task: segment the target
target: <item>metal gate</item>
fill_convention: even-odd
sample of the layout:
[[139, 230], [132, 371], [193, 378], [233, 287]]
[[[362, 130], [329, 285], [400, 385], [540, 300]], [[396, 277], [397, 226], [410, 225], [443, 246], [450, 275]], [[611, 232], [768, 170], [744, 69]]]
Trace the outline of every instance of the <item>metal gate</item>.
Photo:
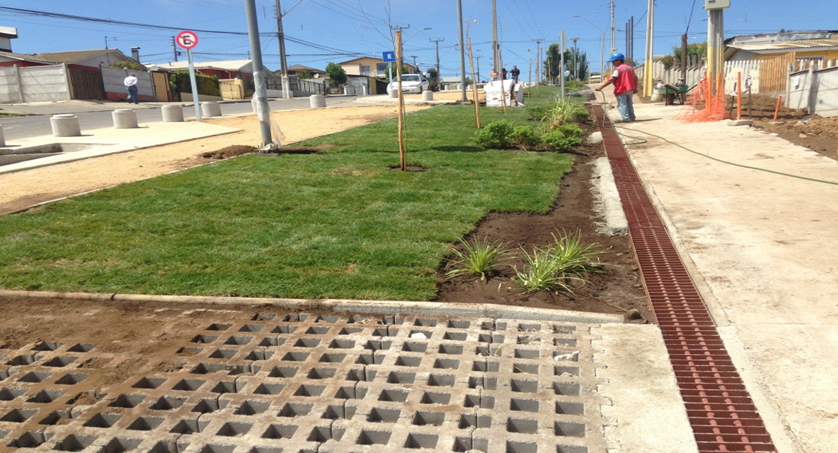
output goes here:
[[69, 73], [72, 96], [72, 99], [93, 100], [105, 100], [106, 98], [102, 74], [98, 71], [94, 72], [69, 68]]

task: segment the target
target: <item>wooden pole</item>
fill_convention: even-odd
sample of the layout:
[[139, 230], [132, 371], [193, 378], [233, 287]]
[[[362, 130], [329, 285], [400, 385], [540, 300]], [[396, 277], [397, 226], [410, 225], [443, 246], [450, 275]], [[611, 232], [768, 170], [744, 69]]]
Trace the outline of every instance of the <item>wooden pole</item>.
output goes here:
[[468, 53], [472, 76], [473, 81], [472, 86], [473, 97], [473, 101], [475, 108], [475, 118], [476, 128], [478, 129], [482, 128], [480, 119], [478, 91], [477, 86], [477, 80], [475, 76], [475, 72], [472, 47], [470, 37], [468, 37], [467, 40], [468, 49]]
[[781, 94], [778, 98], [777, 103], [775, 109], [775, 113], [773, 118], [773, 122], [777, 122], [778, 116], [779, 111], [781, 102], [783, 98]]
[[396, 62], [397, 68], [396, 68], [398, 91], [398, 136], [400, 160], [400, 167], [401, 171], [406, 171], [406, 149], [404, 137], [404, 120], [405, 106], [402, 85], [402, 37], [401, 30], [395, 31]]
[[737, 120], [741, 120], [741, 101], [742, 91], [741, 87], [742, 81], [742, 73], [741, 71], [737, 73]]

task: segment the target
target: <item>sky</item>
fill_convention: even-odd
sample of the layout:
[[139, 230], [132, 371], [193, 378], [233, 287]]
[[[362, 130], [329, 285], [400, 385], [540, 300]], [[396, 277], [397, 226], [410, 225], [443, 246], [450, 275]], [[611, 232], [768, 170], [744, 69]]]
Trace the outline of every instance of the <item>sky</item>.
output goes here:
[[[249, 59], [250, 51], [244, 0], [155, 0], [131, 1], [69, 0], [0, 0], [0, 26], [17, 27], [19, 37], [11, 41], [14, 53], [36, 53], [117, 48], [130, 57], [132, 47], [139, 47], [142, 63], [166, 63], [174, 60], [173, 36], [181, 30], [198, 30], [199, 44], [193, 51], [195, 61]], [[457, 0], [281, 0], [288, 66], [297, 64], [323, 69], [330, 62], [341, 62], [364, 56], [381, 57], [383, 51], [392, 51], [391, 28], [402, 27], [405, 61], [418, 64], [423, 71], [436, 66], [436, 39], [439, 47], [440, 71], [443, 77], [460, 76]], [[592, 70], [598, 71], [601, 59], [602, 33], [605, 33], [605, 58], [611, 53], [611, 0], [496, 0], [499, 38], [505, 67], [519, 66], [522, 81], [534, 77], [539, 39], [542, 51], [565, 31], [568, 39], [577, 38], [578, 52], [587, 54]], [[793, 2], [774, 0], [731, 0], [731, 8], [724, 11], [725, 37], [793, 30], [838, 30], [838, 0], [808, 0]], [[680, 42], [680, 36], [688, 30], [689, 43], [707, 42], [707, 13], [703, 8], [704, 0], [660, 0], [655, 7], [654, 55], [669, 54]], [[483, 80], [492, 67], [492, 0], [461, 0], [464, 21]], [[625, 52], [627, 23], [634, 19], [634, 57], [641, 63], [645, 54], [648, 0], [614, 0], [616, 51]], [[275, 10], [276, 0], [255, 0], [264, 65], [273, 70], [280, 69]], [[70, 18], [43, 16], [43, 12], [97, 19], [93, 22]], [[26, 14], [2, 8], [26, 9]], [[178, 59], [186, 60], [185, 50]]]

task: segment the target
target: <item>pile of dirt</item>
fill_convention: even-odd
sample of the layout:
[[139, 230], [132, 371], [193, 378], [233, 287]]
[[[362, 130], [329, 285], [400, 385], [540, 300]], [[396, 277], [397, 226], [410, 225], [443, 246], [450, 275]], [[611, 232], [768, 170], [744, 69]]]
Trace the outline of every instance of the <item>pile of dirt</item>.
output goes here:
[[215, 151], [207, 152], [201, 154], [201, 157], [208, 159], [215, 159], [220, 160], [256, 152], [256, 147], [247, 145], [231, 145]]
[[[766, 120], [768, 121], [773, 120], [776, 109], [778, 120], [791, 120], [804, 119], [810, 116], [805, 109], [791, 109], [781, 104], [777, 111], [777, 98], [763, 94], [749, 94], [745, 93], [742, 97], [741, 108], [742, 118], [762, 121]], [[735, 117], [736, 113], [736, 97], [728, 97], [729, 107], [732, 114], [731, 117]]]
[[[449, 262], [438, 271], [439, 289], [437, 300], [441, 302], [454, 301], [459, 302], [482, 303], [595, 312], [628, 314], [636, 310], [647, 320], [654, 320], [654, 315], [647, 302], [629, 236], [610, 236], [598, 232], [600, 220], [594, 206], [594, 197], [592, 193], [592, 161], [604, 155], [603, 145], [583, 146], [575, 150], [576, 163], [573, 170], [562, 179], [560, 194], [549, 213], [543, 215], [490, 213], [466, 240], [476, 237], [504, 243], [511, 251], [517, 251], [512, 258], [505, 262], [497, 274], [484, 281], [474, 275], [449, 278], [445, 275], [455, 267]], [[522, 250], [532, 254], [533, 247], [552, 244], [554, 233], [558, 238], [565, 233], [581, 233], [582, 242], [595, 245], [606, 252], [599, 256], [604, 272], [587, 275], [588, 283], [574, 286], [573, 292], [563, 290], [556, 293], [546, 291], [527, 293], [516, 283], [514, 267], [522, 270], [525, 264], [522, 255]]]

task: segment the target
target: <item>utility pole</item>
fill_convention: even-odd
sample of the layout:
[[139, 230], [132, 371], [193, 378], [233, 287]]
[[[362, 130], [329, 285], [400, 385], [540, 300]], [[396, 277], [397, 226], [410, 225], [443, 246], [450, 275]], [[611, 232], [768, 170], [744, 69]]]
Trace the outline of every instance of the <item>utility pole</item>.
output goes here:
[[416, 59], [419, 57], [414, 55], [415, 56], [410, 56], [413, 60], [414, 71], [415, 70], [419, 71], [418, 70], [418, 67], [416, 61]]
[[178, 52], [177, 47], [176, 40], [175, 36], [172, 36], [172, 41], [174, 57], [174, 61], [177, 62], [178, 62]]
[[477, 72], [476, 77], [477, 75], [477, 80], [473, 81], [478, 84], [481, 78], [480, 75], [480, 58], [483, 56], [476, 56], [473, 58], [475, 58], [477, 62], [476, 67], [477, 65]]
[[634, 61], [634, 27], [635, 25], [633, 16], [631, 16], [629, 21], [628, 44], [627, 51], [628, 49], [628, 58]]
[[[466, 87], [466, 81], [465, 56], [464, 31], [463, 29], [464, 23], [462, 8], [462, 0], [457, 0], [458, 14], [458, 29], [460, 53], [461, 84], [461, 102], [468, 102]], [[478, 102], [476, 98], [474, 102]]]
[[643, 91], [645, 96], [650, 97], [653, 93], [653, 52], [654, 30], [654, 12], [655, 4], [654, 0], [648, 0], [646, 47], [645, 59], [644, 82]]
[[574, 46], [574, 79], [577, 80], [579, 79], [578, 56], [578, 50], [577, 43], [580, 38], [570, 38], [573, 42]]
[[611, 30], [611, 52], [612, 54], [616, 53], [615, 40], [615, 4], [614, 0], [612, 0], [610, 3]]
[[492, 37], [493, 35], [492, 45], [493, 71], [499, 74], [498, 59], [498, 46], [497, 23], [497, 9], [496, 0], [492, 0]]
[[261, 135], [262, 139], [261, 148], [274, 147], [271, 136], [270, 119], [270, 109], [267, 98], [264, 70], [256, 11], [255, 0], [245, 0], [249, 39], [252, 56], [253, 73], [255, 85], [255, 91], [254, 96], [257, 101], [257, 112], [260, 122]]
[[532, 40], [537, 43], [536, 58], [536, 87], [540, 84], [541, 77], [540, 79], [542, 67], [541, 63], [541, 55], [540, 44], [545, 40], [542, 38]]
[[288, 77], [286, 56], [285, 47], [285, 39], [283, 29], [282, 18], [283, 16], [281, 11], [280, 0], [275, 0], [276, 15], [277, 23], [277, 34], [279, 46], [280, 60], [281, 68], [283, 97], [287, 99], [290, 98], [290, 87], [288, 87]]
[[561, 75], [560, 73], [561, 87], [561, 97], [564, 98], [565, 96], [565, 78], [564, 73], [565, 61], [566, 35], [566, 31], [562, 31], [560, 34], [560, 46], [559, 50], [560, 58], [560, 67]]
[[438, 38], [440, 39], [430, 40], [430, 42], [434, 42], [436, 45], [436, 62], [437, 80], [437, 84], [440, 88], [441, 86], [440, 63], [439, 54], [439, 42], [441, 42], [445, 40], [442, 38]]

